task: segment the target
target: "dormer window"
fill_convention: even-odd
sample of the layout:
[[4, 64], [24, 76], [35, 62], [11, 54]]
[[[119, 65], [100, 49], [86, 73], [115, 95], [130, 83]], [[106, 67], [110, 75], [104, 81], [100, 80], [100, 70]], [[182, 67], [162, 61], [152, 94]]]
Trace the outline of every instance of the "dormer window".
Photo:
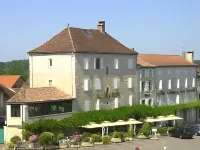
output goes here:
[[84, 34], [88, 36], [89, 35], [91, 35], [90, 31], [87, 29], [83, 29]]

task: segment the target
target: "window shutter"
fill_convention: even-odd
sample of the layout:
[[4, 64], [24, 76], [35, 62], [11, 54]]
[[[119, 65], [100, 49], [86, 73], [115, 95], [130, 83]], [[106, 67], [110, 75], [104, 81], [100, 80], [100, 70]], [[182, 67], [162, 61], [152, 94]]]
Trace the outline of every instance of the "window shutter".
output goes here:
[[96, 110], [100, 110], [100, 101], [101, 100], [97, 99], [96, 104]]
[[187, 88], [188, 87], [187, 78], [185, 80], [185, 88]]
[[89, 58], [84, 58], [84, 69], [87, 69], [85, 70], [89, 69]]
[[162, 90], [162, 80], [160, 80], [159, 83], [159, 90]]
[[96, 69], [96, 58], [94, 58], [94, 69]]
[[192, 87], [195, 87], [195, 78], [193, 78], [192, 83]]
[[133, 95], [129, 95], [129, 105], [132, 106], [133, 104]]
[[84, 79], [84, 91], [88, 91], [89, 89], [89, 80], [88, 79]]
[[168, 89], [171, 89], [171, 79], [169, 79], [168, 82]]
[[133, 84], [133, 79], [132, 78], [128, 78], [128, 88], [132, 88]]
[[89, 100], [85, 100], [85, 111], [89, 111], [89, 106], [90, 108], [89, 104]]
[[103, 58], [100, 58], [100, 68], [103, 69]]
[[177, 79], [177, 88], [180, 88], [180, 79]]
[[118, 108], [118, 98], [116, 98], [114, 99], [115, 103], [115, 108]]
[[176, 104], [179, 104], [179, 95], [177, 95], [176, 98]]
[[140, 93], [142, 90], [142, 81], [140, 81]]
[[95, 81], [95, 88], [96, 90], [100, 90], [101, 88], [101, 82], [99, 78], [96, 78]]
[[128, 59], [128, 69], [133, 69], [133, 59]]
[[118, 59], [115, 58], [114, 61], [114, 69], [119, 69]]

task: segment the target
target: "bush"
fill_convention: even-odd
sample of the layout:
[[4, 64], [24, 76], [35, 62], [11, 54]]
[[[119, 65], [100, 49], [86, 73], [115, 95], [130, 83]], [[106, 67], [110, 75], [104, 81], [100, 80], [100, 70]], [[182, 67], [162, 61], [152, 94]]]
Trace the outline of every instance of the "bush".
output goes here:
[[85, 132], [82, 134], [82, 138], [89, 137], [91, 137], [91, 133]]
[[91, 139], [93, 143], [98, 142], [102, 142], [102, 137], [101, 139], [100, 135], [96, 134], [92, 134]]
[[17, 144], [18, 141], [21, 141], [21, 138], [18, 136], [13, 136], [10, 140], [11, 143], [16, 144]]
[[84, 137], [83, 139], [82, 137], [82, 142], [90, 142], [90, 138], [88, 137]]
[[112, 139], [108, 136], [104, 136], [102, 140], [103, 142], [103, 144], [109, 144], [111, 140]]
[[44, 147], [52, 146], [54, 144], [54, 140], [55, 136], [53, 133], [49, 132], [44, 132], [40, 134], [39, 139], [39, 144]]
[[74, 140], [71, 140], [71, 145], [78, 145], [78, 141]]
[[22, 139], [27, 141], [28, 139], [29, 141], [29, 138], [32, 134], [33, 136], [33, 133], [27, 130], [23, 130], [22, 133]]
[[114, 133], [113, 131], [112, 137], [115, 138], [120, 138], [121, 137], [121, 133], [116, 131]]
[[161, 127], [157, 128], [157, 133], [159, 133], [161, 135], [167, 135], [168, 128], [166, 127]]
[[9, 148], [13, 148], [17, 145], [13, 144], [15, 143], [10, 142], [6, 143], [7, 147]]
[[151, 124], [147, 122], [145, 122], [139, 132], [139, 135], [144, 134], [142, 135], [149, 136], [150, 134], [151, 128]]
[[63, 133], [59, 133], [57, 137], [57, 140], [61, 140], [64, 139], [64, 134]]

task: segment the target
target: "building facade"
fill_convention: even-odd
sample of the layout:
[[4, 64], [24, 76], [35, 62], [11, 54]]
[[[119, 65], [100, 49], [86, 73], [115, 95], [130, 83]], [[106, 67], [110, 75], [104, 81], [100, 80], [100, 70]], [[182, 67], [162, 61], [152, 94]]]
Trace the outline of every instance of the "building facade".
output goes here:
[[68, 27], [62, 31], [50, 40], [41, 46], [29, 52], [30, 76], [30, 87], [42, 87], [55, 86], [76, 98], [73, 102], [73, 111], [83, 111], [105, 109], [111, 109], [126, 105], [132, 105], [136, 100], [136, 76], [137, 52], [124, 46], [108, 34], [105, 31], [105, 22], [99, 22], [97, 29], [85, 29]]
[[[172, 55], [166, 55], [144, 54], [139, 54], [138, 57], [138, 84], [140, 87], [138, 94], [138, 103], [143, 104], [154, 106], [173, 105], [178, 104], [189, 103], [187, 102], [197, 101], [197, 92], [196, 65], [186, 60], [180, 56]], [[199, 120], [197, 113], [200, 113], [195, 109], [190, 110], [178, 112], [179, 116], [183, 117], [186, 122], [193, 123], [198, 122]], [[188, 117], [192, 115], [194, 117]]]

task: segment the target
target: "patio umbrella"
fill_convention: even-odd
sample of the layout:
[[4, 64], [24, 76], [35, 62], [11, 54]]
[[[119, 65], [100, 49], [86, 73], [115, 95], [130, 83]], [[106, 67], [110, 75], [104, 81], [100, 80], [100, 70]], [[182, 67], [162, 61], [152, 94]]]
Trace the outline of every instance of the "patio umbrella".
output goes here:
[[91, 128], [89, 129], [94, 128], [101, 128], [103, 126], [101, 124], [97, 124], [94, 122], [90, 122], [88, 125], [84, 126], [81, 127], [86, 128]]

